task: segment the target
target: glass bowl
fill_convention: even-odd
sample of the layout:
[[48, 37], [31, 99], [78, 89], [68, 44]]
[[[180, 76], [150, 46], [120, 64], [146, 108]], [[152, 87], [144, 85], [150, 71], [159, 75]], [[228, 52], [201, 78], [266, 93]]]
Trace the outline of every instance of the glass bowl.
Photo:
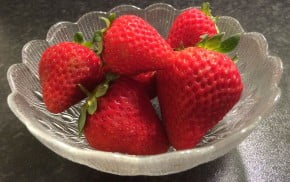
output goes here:
[[[269, 56], [267, 42], [262, 34], [253, 32], [245, 32], [237, 20], [230, 17], [222, 16], [218, 18], [217, 24], [221, 32], [226, 32], [226, 37], [236, 33], [241, 33], [241, 39], [237, 49], [231, 54], [238, 53], [239, 57], [238, 67], [241, 73], [243, 81], [245, 87], [241, 99], [216, 127], [207, 134], [196, 148], [179, 151], [171, 150], [164, 154], [145, 156], [141, 156], [99, 151], [90, 147], [84, 137], [78, 137], [76, 121], [79, 113], [79, 104], [60, 114], [53, 114], [47, 111], [42, 99], [38, 76], [38, 62], [43, 51], [49, 46], [64, 41], [71, 41], [75, 32], [80, 31], [84, 33], [85, 39], [89, 39], [95, 31], [105, 26], [98, 16], [105, 16], [114, 11], [117, 15], [128, 14], [135, 14], [147, 20], [165, 37], [174, 19], [182, 10], [178, 10], [167, 4], [158, 3], [151, 5], [144, 9], [129, 5], [122, 5], [114, 8], [108, 12], [93, 11], [84, 15], [75, 23], [67, 22], [60, 22], [52, 26], [48, 31], [46, 40], [32, 40], [23, 47], [22, 54], [22, 63], [12, 65], [9, 69], [7, 75], [12, 92], [8, 97], [8, 104], [10, 108], [19, 119], [40, 142], [59, 155], [77, 163], [82, 164], [101, 171], [121, 175], [163, 175], [180, 172], [215, 159], [225, 154], [234, 148], [248, 136], [257, 125], [263, 116], [268, 113], [280, 96], [278, 85], [282, 72], [282, 61], [277, 57]], [[154, 106], [158, 108], [155, 99]]]

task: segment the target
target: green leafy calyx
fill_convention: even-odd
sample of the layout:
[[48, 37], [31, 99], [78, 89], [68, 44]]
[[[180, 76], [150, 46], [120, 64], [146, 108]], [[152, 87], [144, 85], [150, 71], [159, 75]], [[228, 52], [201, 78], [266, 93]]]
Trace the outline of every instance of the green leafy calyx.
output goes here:
[[206, 49], [215, 51], [223, 53], [227, 53], [230, 52], [235, 49], [239, 42], [240, 38], [240, 34], [236, 34], [224, 40], [222, 40], [224, 33], [219, 33], [214, 36], [210, 37], [206, 34], [201, 36], [201, 40], [202, 39], [199, 43], [196, 44], [197, 47], [201, 47]]
[[104, 21], [106, 25], [106, 27], [95, 32], [92, 38], [92, 40], [86, 41], [84, 41], [83, 34], [80, 32], [75, 33], [74, 38], [74, 42], [81, 44], [93, 50], [96, 54], [100, 56], [103, 50], [103, 38], [104, 34], [110, 27], [112, 23], [116, 18], [116, 14], [115, 13], [111, 13], [108, 17], [100, 17], [100, 19]]
[[98, 107], [98, 99], [105, 95], [107, 92], [108, 91], [110, 82], [111, 82], [117, 79], [118, 77], [117, 75], [110, 73], [108, 73], [105, 78], [93, 91], [94, 92], [89, 92], [83, 85], [79, 84], [78, 86], [82, 92], [86, 94], [88, 97], [86, 100], [86, 101], [82, 107], [81, 108], [80, 115], [78, 121], [78, 126], [79, 136], [82, 134], [85, 124], [87, 116], [87, 114], [91, 115], [95, 113], [97, 111]]
[[74, 36], [74, 42], [81, 44], [83, 44], [84, 40], [82, 32], [76, 32]]

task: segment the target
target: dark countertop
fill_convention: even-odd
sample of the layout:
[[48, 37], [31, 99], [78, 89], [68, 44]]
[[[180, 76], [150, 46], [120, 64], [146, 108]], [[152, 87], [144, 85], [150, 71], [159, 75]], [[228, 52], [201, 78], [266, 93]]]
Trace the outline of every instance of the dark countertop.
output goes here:
[[284, 64], [284, 73], [280, 86], [282, 90], [282, 97], [272, 113], [265, 119], [261, 121], [258, 127], [241, 145], [226, 155], [216, 160], [181, 173], [160, 177], [149, 177], [145, 176], [131, 177], [124, 177], [103, 173], [69, 161], [55, 154], [40, 143], [29, 133], [25, 127], [13, 114], [8, 107], [6, 99], [10, 91], [6, 77], [7, 68], [12, 64], [21, 62], [21, 50], [24, 44], [33, 39], [45, 39], [48, 28], [55, 23], [63, 20], [75, 21], [84, 13], [95, 10], [101, 10], [106, 11], [120, 4], [133, 4], [143, 8], [155, 2], [166, 2], [178, 8], [183, 8], [194, 5], [200, 5], [202, 1], [182, 0], [177, 1], [171, 0], [148, 0], [144, 1], [130, 0], [125, 1], [115, 0], [108, 1], [102, 0], [89, 0], [81, 2], [48, 0], [35, 1], [21, 0], [1, 0], [0, 13], [0, 114], [0, 182], [21, 181], [136, 181], [258, 181], [290, 181], [290, 92], [289, 81], [290, 33], [290, 0], [260, 0], [252, 1], [248, 0], [234, 1], [228, 0], [210, 1], [215, 15], [225, 15], [232, 16], [238, 19], [246, 31], [254, 31], [263, 33], [269, 42], [269, 48], [272, 54], [280, 56]]

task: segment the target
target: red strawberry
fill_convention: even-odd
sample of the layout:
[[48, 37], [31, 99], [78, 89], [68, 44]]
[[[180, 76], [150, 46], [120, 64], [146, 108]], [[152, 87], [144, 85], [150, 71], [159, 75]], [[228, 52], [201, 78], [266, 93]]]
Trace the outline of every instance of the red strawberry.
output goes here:
[[241, 77], [237, 68], [231, 59], [224, 54], [198, 47], [191, 47], [176, 53], [176, 60], [169, 69], [157, 72], [157, 84], [158, 96], [162, 113], [163, 120], [165, 121], [169, 140], [176, 149], [186, 149], [191, 148], [198, 144], [206, 133], [222, 119], [225, 115], [238, 101], [241, 95], [243, 88]]
[[156, 88], [156, 72], [155, 71], [149, 72], [139, 74], [135, 76], [130, 77], [137, 82], [143, 85], [145, 90], [151, 99], [155, 97], [156, 97], [157, 93]]
[[169, 147], [165, 132], [160, 121], [157, 116], [151, 104], [148, 96], [141, 85], [131, 79], [125, 78], [121, 78], [112, 83], [105, 96], [98, 99], [98, 109], [93, 115], [89, 115], [87, 118], [84, 130], [85, 135], [90, 145], [99, 150], [114, 152], [118, 152], [139, 155], [143, 155], [156, 154], [166, 152]]
[[122, 75], [133, 75], [149, 71], [153, 71], [163, 69], [169, 66], [170, 62], [168, 58], [173, 54], [171, 47], [151, 25], [141, 18], [134, 15], [123, 15], [113, 21], [112, 25], [108, 28], [107, 28], [103, 38], [103, 43], [104, 49], [102, 53], [102, 56], [106, 65], [110, 68], [111, 72], [116, 73]]
[[71, 106], [77, 103], [85, 97], [85, 96], [77, 86], [79, 84], [83, 85], [90, 90], [94, 88], [101, 78], [102, 77], [102, 73], [100, 68], [101, 64], [99, 57], [92, 51], [88, 48], [76, 43], [70, 42], [63, 42], [58, 44], [57, 44], [50, 47], [45, 50], [39, 63], [39, 73], [40, 81], [42, 89], [43, 98], [48, 110], [54, 113], [58, 113], [62, 112], [67, 109]]
[[169, 34], [167, 38], [167, 42], [171, 45], [172, 48], [177, 48], [181, 46], [187, 47], [192, 46], [193, 46], [201, 40], [201, 36], [207, 33], [210, 37], [218, 33], [215, 23], [213, 19], [214, 19], [211, 15], [209, 7], [209, 3], [204, 3], [201, 10], [200, 10], [196, 8], [190, 8], [184, 11], [179, 15], [176, 18], [169, 32]]

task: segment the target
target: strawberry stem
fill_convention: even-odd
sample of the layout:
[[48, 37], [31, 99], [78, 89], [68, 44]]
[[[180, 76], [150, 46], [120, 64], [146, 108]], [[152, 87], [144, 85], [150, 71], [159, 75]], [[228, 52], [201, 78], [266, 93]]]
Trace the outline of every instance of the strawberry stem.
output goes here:
[[97, 101], [93, 96], [89, 98], [87, 103], [88, 105], [88, 109], [87, 110], [90, 115], [91, 115], [96, 112], [97, 108]]
[[91, 95], [91, 94], [83, 85], [79, 84], [78, 83], [78, 87], [82, 90], [81, 91], [87, 95], [89, 98]]
[[85, 105], [84, 104], [81, 108], [80, 115], [78, 121], [78, 125], [79, 137], [82, 135], [83, 129], [85, 125], [86, 120], [87, 106]]

